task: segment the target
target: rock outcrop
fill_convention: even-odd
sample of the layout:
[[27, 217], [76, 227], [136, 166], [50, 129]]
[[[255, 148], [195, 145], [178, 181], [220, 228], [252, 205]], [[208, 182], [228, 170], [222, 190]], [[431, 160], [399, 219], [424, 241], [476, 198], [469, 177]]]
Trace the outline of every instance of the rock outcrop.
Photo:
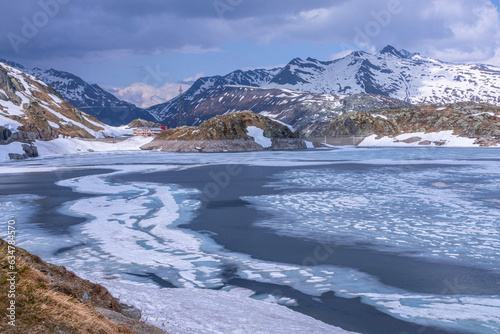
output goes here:
[[12, 132], [11, 130], [6, 128], [2, 126], [0, 126], [0, 141], [7, 141], [11, 138], [12, 134]]
[[[160, 134], [150, 143], [142, 147], [142, 149], [149, 150], [155, 149], [164, 151], [179, 152], [228, 152], [268, 150], [306, 149], [305, 142], [300, 139], [298, 133], [294, 132], [287, 126], [255, 113], [248, 111], [235, 113], [230, 113], [222, 116], [218, 116], [204, 122], [198, 127], [183, 127], [165, 130]], [[254, 127], [262, 130], [262, 138], [255, 138], [249, 135], [248, 131], [248, 127]], [[262, 146], [259, 140], [263, 138], [269, 140], [269, 145]]]
[[160, 127], [165, 125], [162, 124], [153, 122], [142, 119], [136, 119], [132, 121], [126, 126], [129, 128], [135, 128], [148, 127], [155, 128]]
[[[462, 103], [450, 104], [442, 106], [436, 105], [423, 105], [406, 108], [389, 108], [381, 109], [371, 112], [365, 112], [355, 111], [339, 117], [330, 123], [323, 134], [327, 136], [342, 136], [346, 135], [365, 136], [376, 135], [381, 137], [412, 133], [430, 133], [446, 131], [453, 131], [453, 134], [461, 137], [476, 138], [479, 145], [484, 146], [492, 146], [500, 140], [500, 107], [488, 104], [468, 103]], [[425, 142], [420, 144], [426, 146]]]
[[19, 154], [9, 153], [9, 156], [11, 160], [25, 160], [23, 159], [38, 157], [38, 151], [37, 147], [32, 145], [26, 144], [22, 144], [23, 151], [26, 153], [22, 154]]

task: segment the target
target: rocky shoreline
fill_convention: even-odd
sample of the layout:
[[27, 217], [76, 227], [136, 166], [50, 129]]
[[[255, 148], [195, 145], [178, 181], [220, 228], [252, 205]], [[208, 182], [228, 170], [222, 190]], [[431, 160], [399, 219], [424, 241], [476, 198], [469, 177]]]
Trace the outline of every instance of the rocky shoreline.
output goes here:
[[269, 150], [291, 150], [308, 149], [304, 141], [299, 139], [273, 138], [272, 141], [272, 146], [269, 148], [265, 148], [254, 141], [249, 139], [232, 139], [210, 140], [156, 140], [141, 147], [142, 150], [159, 150], [163, 152], [192, 153], [210, 153], [233, 152], [243, 152]]

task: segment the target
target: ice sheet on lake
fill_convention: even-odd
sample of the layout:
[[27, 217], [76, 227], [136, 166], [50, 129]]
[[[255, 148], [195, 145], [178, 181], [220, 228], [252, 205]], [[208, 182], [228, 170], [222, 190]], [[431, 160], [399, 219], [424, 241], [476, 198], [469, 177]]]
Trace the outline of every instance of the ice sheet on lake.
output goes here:
[[[62, 181], [61, 185], [70, 186], [77, 192], [93, 194], [98, 197], [86, 198], [65, 205], [64, 212], [87, 217], [88, 221], [72, 229], [70, 236], [49, 236], [34, 230], [26, 231], [39, 239], [25, 248], [38, 247], [51, 256], [46, 260], [68, 267], [84, 277], [91, 274], [105, 286], [115, 288], [122, 298], [134, 300], [135, 292], [122, 288], [127, 284], [147, 284], [150, 278], [133, 276], [129, 273], [153, 273], [179, 287], [220, 287], [223, 283], [221, 277], [222, 265], [229, 264], [235, 267], [240, 277], [263, 282], [290, 286], [302, 292], [317, 296], [326, 291], [334, 291], [345, 297], [362, 296], [363, 301], [393, 315], [423, 324], [479, 329], [485, 333], [492, 332], [491, 327], [500, 327], [500, 307], [494, 303], [500, 296], [450, 296], [416, 295], [383, 285], [375, 278], [352, 269], [329, 266], [304, 267], [256, 260], [247, 255], [227, 252], [205, 235], [181, 230], [177, 226], [190, 220], [199, 203], [190, 197], [196, 191], [162, 183], [111, 184], [106, 175], [93, 175]], [[280, 152], [270, 154], [266, 152], [224, 155], [224, 162], [269, 166], [306, 166], [328, 164], [362, 163], [380, 166], [369, 173], [339, 173], [325, 172], [320, 167], [284, 172], [269, 186], [299, 189], [294, 193], [246, 198], [260, 208], [276, 205], [271, 213], [285, 217], [273, 227], [280, 233], [298, 233], [303, 237], [306, 228], [311, 239], [329, 233], [343, 236], [348, 243], [366, 239], [377, 240], [378, 246], [404, 251], [419, 250], [431, 257], [447, 258], [451, 261], [476, 261], [480, 264], [499, 265], [492, 252], [499, 249], [494, 220], [499, 221], [498, 204], [487, 194], [498, 189], [498, 167], [480, 159], [495, 159], [495, 151], [459, 150], [419, 150], [344, 149], [335, 151]], [[0, 172], [29, 172], [62, 168], [93, 168], [114, 169], [117, 173], [146, 172], [221, 163], [220, 154], [186, 155], [147, 152], [81, 155], [40, 161], [40, 159], [9, 165]], [[429, 315], [429, 309], [442, 310], [458, 301], [462, 304], [457, 317], [439, 310], [438, 316]], [[307, 217], [307, 224], [286, 225], [287, 216], [283, 210], [290, 211], [294, 219]], [[401, 217], [403, 207], [416, 215], [425, 209], [428, 213], [420, 220]], [[71, 245], [82, 241], [86, 243], [56, 256], [48, 250]], [[412, 168], [423, 164], [435, 164], [436, 168], [426, 174]], [[367, 215], [361, 222], [348, 215], [353, 209]], [[137, 298], [136, 304], [148, 313], [149, 304]], [[499, 310], [485, 313], [480, 318], [474, 315], [485, 310], [484, 305]], [[326, 219], [337, 214], [343, 218], [342, 223]], [[448, 165], [447, 170], [438, 168], [439, 163]], [[460, 221], [451, 229], [449, 221]], [[284, 305], [293, 301], [280, 300]], [[439, 224], [429, 224], [435, 218]], [[261, 297], [270, 300], [277, 296]], [[22, 211], [26, 204], [16, 208]]]
[[286, 194], [248, 197], [244, 200], [254, 203], [256, 207], [269, 213], [276, 218], [258, 223], [280, 233], [302, 238], [307, 237], [316, 240], [331, 238], [347, 244], [370, 243], [376, 247], [409, 254], [413, 252], [432, 258], [447, 259], [467, 265], [482, 265], [487, 269], [500, 270], [500, 231], [497, 226], [500, 219], [500, 209], [490, 200], [486, 199], [492, 191], [500, 189], [500, 170], [460, 167], [413, 169], [404, 166], [375, 168], [369, 173], [361, 173], [328, 169], [294, 170], [284, 172], [273, 185], [281, 189], [292, 188], [305, 190]]

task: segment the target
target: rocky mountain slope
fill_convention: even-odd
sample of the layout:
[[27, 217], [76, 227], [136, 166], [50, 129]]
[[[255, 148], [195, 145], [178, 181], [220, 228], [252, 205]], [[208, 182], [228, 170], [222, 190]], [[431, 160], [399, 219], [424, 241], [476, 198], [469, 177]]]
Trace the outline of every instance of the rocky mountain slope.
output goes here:
[[107, 124], [115, 126], [124, 125], [135, 119], [140, 118], [150, 121], [155, 121], [155, 118], [148, 112], [141, 108], [137, 107], [133, 104], [119, 99], [96, 84], [90, 84], [79, 77], [70, 73], [53, 69], [46, 70], [37, 68], [29, 69], [20, 64], [0, 59], [0, 61], [25, 73], [35, 76], [59, 92], [64, 99], [76, 108], [81, 110]]
[[[332, 61], [321, 61], [310, 58], [303, 60], [297, 57], [284, 67], [267, 70], [236, 71], [224, 76], [200, 78], [183, 96], [189, 112], [197, 115], [200, 101], [209, 97], [214, 98], [216, 93], [225, 94], [233, 86], [238, 86], [279, 89], [287, 89], [304, 93], [349, 95], [358, 94], [374, 94], [401, 100], [412, 104], [429, 103], [441, 104], [473, 101], [500, 105], [500, 68], [493, 66], [477, 64], [452, 64], [429, 58], [403, 50], [399, 51], [389, 45], [380, 52], [375, 54], [357, 51], [343, 58]], [[157, 120], [171, 122], [178, 109], [178, 97], [166, 103], [148, 108], [149, 112], [155, 116]], [[265, 107], [260, 103], [255, 103], [254, 108], [248, 108], [258, 113]], [[196, 121], [196, 115], [190, 121]]]
[[[140, 322], [140, 311], [136, 309], [120, 303], [103, 287], [80, 278], [65, 268], [49, 264], [20, 248], [15, 247], [16, 267], [15, 312], [14, 327], [7, 322], [12, 320], [6, 316], [5, 311], [10, 305], [9, 301], [14, 299], [8, 297], [9, 290], [6, 284], [2, 284], [0, 303], [4, 315], [0, 321], [0, 332], [5, 333], [114, 333], [160, 334], [165, 332], [155, 327]], [[8, 245], [4, 240], [0, 239], [0, 270], [2, 283], [9, 283], [8, 279], [12, 277], [7, 255]]]
[[[342, 136], [346, 135], [365, 136], [376, 136], [375, 140], [385, 137], [394, 138], [394, 142], [400, 140], [396, 136], [406, 135], [404, 141], [409, 144], [416, 143], [423, 145], [446, 143], [438, 137], [444, 137], [444, 134], [470, 139], [475, 144], [482, 146], [492, 146], [500, 144], [500, 107], [487, 104], [470, 103], [447, 104], [443, 106], [435, 105], [423, 105], [406, 108], [387, 108], [369, 112], [363, 112], [355, 111], [341, 116], [331, 122], [322, 135], [329, 136]], [[438, 138], [435, 143], [424, 139], [429, 133]], [[414, 136], [407, 136], [414, 133]]]
[[[279, 89], [266, 89], [250, 87], [226, 86], [208, 89], [193, 97], [189, 102], [185, 102], [187, 124], [198, 125], [204, 121], [218, 115], [245, 110], [250, 110], [278, 121], [291, 125], [304, 136], [309, 136], [313, 133], [323, 130], [323, 126], [327, 124], [333, 118], [353, 110], [367, 111], [384, 107], [410, 106], [405, 102], [386, 97], [366, 94], [346, 95], [318, 94]], [[163, 116], [163, 123], [176, 127], [178, 109], [178, 100], [172, 100], [171, 105]]]
[[255, 113], [248, 111], [244, 111], [215, 117], [203, 122], [199, 127], [189, 126], [165, 130], [150, 143], [142, 147], [142, 149], [159, 149], [163, 151], [186, 152], [210, 152], [243, 151], [256, 151], [266, 149], [274, 150], [295, 149], [306, 149], [306, 143], [299, 139], [299, 134], [293, 131], [287, 126]]
[[38, 140], [46, 141], [60, 137], [85, 138], [100, 138], [110, 136], [117, 136], [128, 131], [124, 129], [111, 127], [101, 122], [95, 118], [75, 108], [63, 99], [61, 95], [47, 84], [36, 78], [4, 63], [0, 63], [0, 144], [8, 144], [14, 141], [24, 142], [23, 148], [24, 154], [16, 154], [15, 158], [20, 158], [37, 156], [37, 152], [29, 143]]

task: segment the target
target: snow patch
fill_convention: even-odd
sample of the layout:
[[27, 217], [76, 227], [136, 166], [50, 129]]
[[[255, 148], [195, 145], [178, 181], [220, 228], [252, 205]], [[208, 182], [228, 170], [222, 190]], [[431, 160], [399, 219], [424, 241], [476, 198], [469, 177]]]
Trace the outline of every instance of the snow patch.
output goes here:
[[257, 127], [253, 126], [248, 126], [247, 128], [247, 132], [248, 136], [253, 137], [255, 142], [260, 145], [264, 148], [268, 148], [272, 146], [272, 141], [271, 139], [264, 136], [264, 131], [261, 129]]
[[[420, 132], [402, 134], [395, 137], [389, 137], [387, 136], [377, 139], [378, 135], [372, 135], [364, 139], [358, 146], [363, 147], [372, 147], [376, 146], [380, 147], [403, 146], [428, 147], [429, 146], [434, 147], [438, 146], [453, 147], [479, 147], [479, 144], [473, 144], [477, 140], [474, 138], [469, 138], [456, 135], [451, 131], [445, 131], [428, 133]], [[422, 139], [411, 143], [402, 142], [413, 137], [419, 137]], [[418, 144], [426, 141], [431, 142], [429, 145]], [[439, 142], [439, 146], [435, 144]]]

